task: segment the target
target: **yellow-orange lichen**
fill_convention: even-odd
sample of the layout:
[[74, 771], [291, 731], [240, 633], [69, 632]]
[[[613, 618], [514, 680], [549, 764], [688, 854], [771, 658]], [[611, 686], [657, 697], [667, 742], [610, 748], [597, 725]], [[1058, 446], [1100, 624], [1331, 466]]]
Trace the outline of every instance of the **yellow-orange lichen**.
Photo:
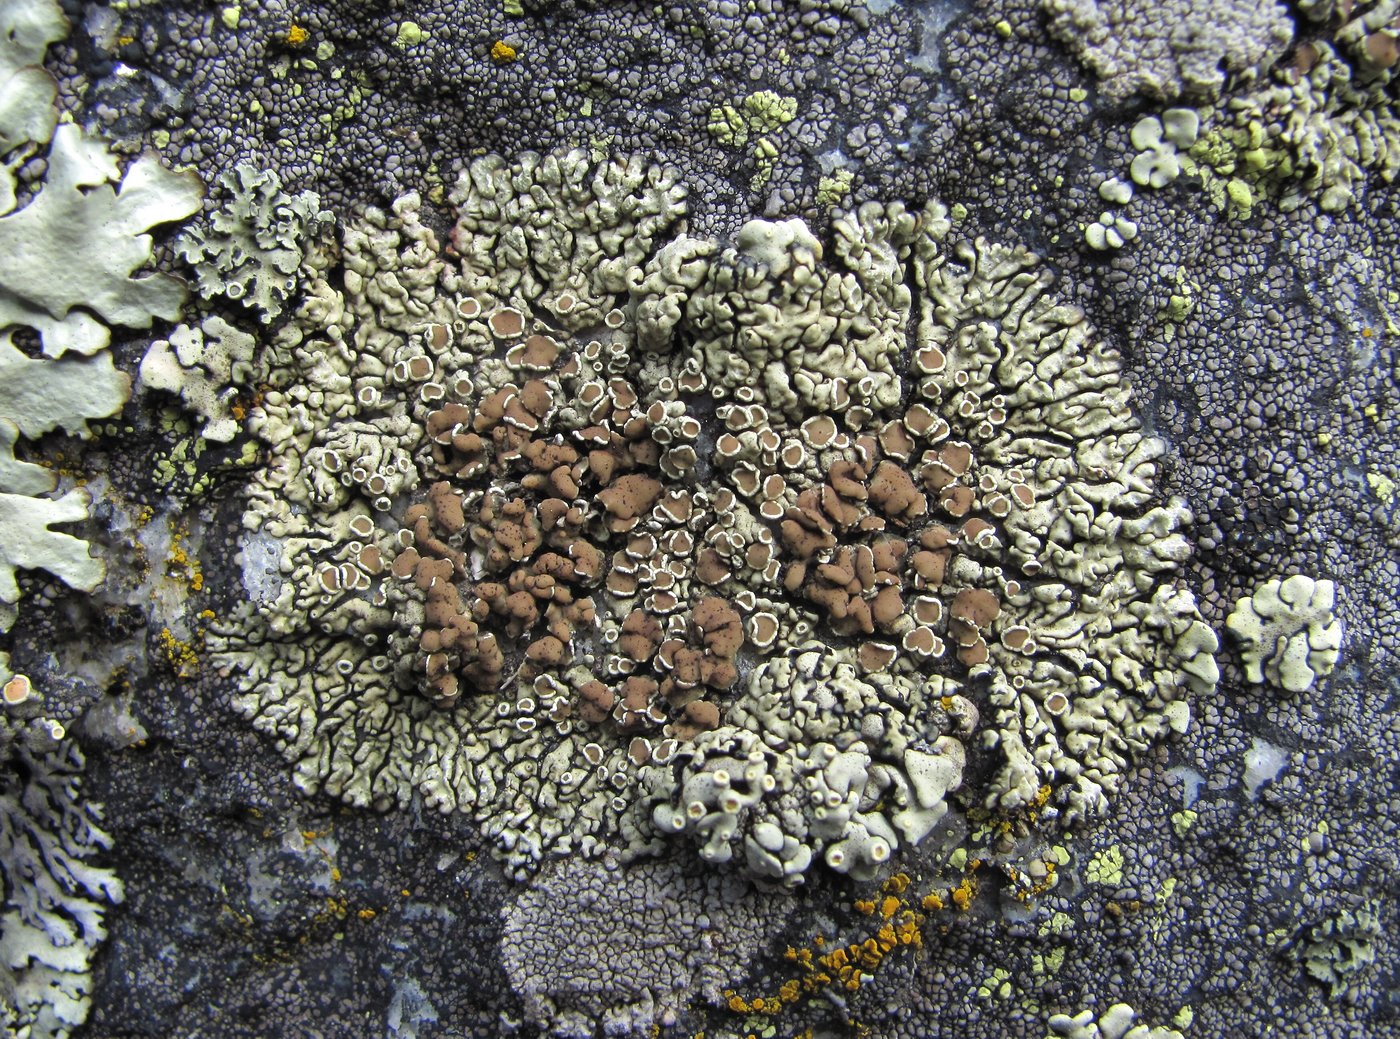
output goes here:
[[164, 627], [157, 637], [160, 647], [167, 663], [180, 679], [191, 679], [198, 673], [199, 662], [198, 653], [192, 643], [178, 638], [169, 627]]
[[882, 886], [882, 890], [895, 895], [902, 895], [908, 890], [912, 882], [912, 880], [908, 874], [903, 872], [899, 872], [891, 876]]
[[967, 911], [970, 907], [976, 893], [977, 887], [975, 879], [969, 875], [964, 878], [957, 888], [950, 893], [951, 902], [961, 911]]

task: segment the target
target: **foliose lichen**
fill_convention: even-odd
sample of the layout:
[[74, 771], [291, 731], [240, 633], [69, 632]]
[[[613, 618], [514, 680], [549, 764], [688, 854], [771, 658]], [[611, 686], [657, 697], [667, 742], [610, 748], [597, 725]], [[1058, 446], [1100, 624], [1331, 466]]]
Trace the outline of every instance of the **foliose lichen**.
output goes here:
[[197, 292], [206, 300], [219, 295], [256, 312], [263, 323], [278, 319], [287, 300], [297, 293], [302, 283], [299, 271], [333, 219], [314, 192], [304, 191], [294, 196], [284, 191], [277, 173], [243, 162], [224, 172], [218, 180], [226, 199], [223, 206], [212, 214], [209, 228], [191, 227], [177, 242], [178, 253], [195, 271]]
[[91, 1003], [91, 960], [106, 934], [103, 919], [109, 905], [122, 900], [122, 886], [113, 872], [92, 862], [111, 842], [100, 827], [101, 807], [81, 800], [82, 754], [67, 736], [63, 724], [43, 712], [43, 698], [24, 675], [11, 673], [7, 655], [0, 652], [0, 1016], [8, 1034], [29, 1039], [63, 1039], [86, 1019]]
[[1306, 929], [1292, 948], [1293, 957], [1301, 962], [1309, 975], [1329, 986], [1329, 998], [1336, 999], [1345, 994], [1352, 985], [1377, 962], [1375, 945], [1381, 933], [1381, 923], [1374, 904], [1338, 911], [1333, 915]]
[[1334, 614], [1335, 588], [1333, 582], [1299, 575], [1265, 581], [1249, 596], [1240, 598], [1225, 625], [1238, 642], [1249, 682], [1269, 682], [1290, 693], [1307, 692], [1319, 678], [1331, 674], [1339, 657], [1343, 626]]
[[1050, 1032], [1045, 1039], [1184, 1039], [1181, 1032], [1165, 1026], [1151, 1026], [1145, 1023], [1137, 1023], [1137, 1012], [1128, 1003], [1116, 1003], [1096, 1017], [1093, 1010], [1085, 1009], [1074, 1015], [1056, 1014], [1049, 1019]]
[[871, 204], [835, 217], [832, 255], [800, 220], [750, 222], [729, 246], [683, 233], [684, 191], [673, 172], [635, 157], [597, 161], [578, 152], [471, 162], [453, 190], [453, 255], [420, 219], [416, 195], [343, 228], [343, 290], [318, 268], [287, 322], [264, 347], [273, 384], [249, 416], [270, 457], [254, 479], [244, 525], [279, 541], [281, 588], [224, 624], [215, 656], [239, 678], [238, 707], [292, 759], [302, 786], [382, 808], [421, 793], [430, 806], [473, 813], [517, 876], [549, 856], [649, 853], [684, 832], [706, 857], [778, 884], [798, 884], [813, 861], [864, 877], [938, 823], [974, 752], [1000, 759], [991, 783], [965, 796], [1005, 812], [1051, 795], [1066, 822], [1100, 810], [1131, 755], [1187, 720], [1186, 693], [1213, 686], [1215, 641], [1175, 574], [1187, 553], [1182, 505], [1154, 503], [1155, 461], [1164, 449], [1132, 417], [1116, 354], [1050, 294], [1052, 277], [1024, 250], [952, 238], [943, 208]]
[[[77, 589], [90, 590], [103, 578], [103, 564], [89, 557], [85, 541], [49, 528], [87, 519], [88, 495], [77, 488], [56, 499], [45, 497], [58, 486], [55, 473], [14, 457], [19, 437], [35, 438], [55, 429], [86, 436], [88, 420], [116, 414], [129, 396], [129, 378], [115, 369], [109, 352], [110, 323], [145, 328], [157, 317], [175, 317], [184, 298], [182, 281], [164, 274], [136, 274], [151, 258], [150, 227], [187, 216], [198, 207], [203, 188], [192, 174], [172, 174], [150, 156], [137, 159], [123, 176], [106, 144], [72, 124], [58, 125], [53, 80], [39, 65], [47, 45], [67, 34], [67, 22], [53, 0], [23, 0], [0, 11], [0, 191], [0, 253], [9, 259], [0, 274], [0, 632], [15, 622], [20, 594], [16, 570], [43, 568]], [[22, 205], [17, 170], [36, 156], [46, 158], [47, 172]], [[16, 328], [30, 329], [39, 337], [39, 357], [16, 346]]]

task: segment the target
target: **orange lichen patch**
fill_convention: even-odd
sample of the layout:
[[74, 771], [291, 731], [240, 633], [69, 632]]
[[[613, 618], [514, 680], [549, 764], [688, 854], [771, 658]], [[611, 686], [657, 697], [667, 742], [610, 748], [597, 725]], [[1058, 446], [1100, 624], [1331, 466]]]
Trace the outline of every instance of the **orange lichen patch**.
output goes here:
[[900, 872], [893, 875], [882, 884], [881, 890], [896, 895], [902, 895], [909, 890], [913, 880], [908, 873]]
[[283, 38], [285, 43], [291, 47], [298, 48], [304, 45], [309, 39], [310, 34], [307, 29], [292, 22], [289, 27]]
[[950, 901], [960, 911], [968, 911], [977, 892], [977, 883], [974, 877], [970, 875], [964, 878], [957, 888], [953, 889], [950, 895]]
[[166, 555], [165, 568], [166, 576], [184, 581], [190, 591], [197, 592], [202, 591], [204, 579], [200, 562], [186, 548], [185, 543], [189, 535], [188, 529], [183, 523], [172, 521], [169, 526], [170, 538], [170, 545]]
[[[898, 873], [882, 885], [883, 898], [855, 900], [851, 905], [862, 916], [878, 918], [879, 926], [873, 935], [827, 950], [827, 940], [821, 935], [814, 936], [807, 947], [788, 947], [783, 954], [785, 960], [798, 968], [800, 975], [782, 982], [775, 997], [757, 997], [746, 1000], [731, 989], [722, 993], [733, 1013], [773, 1015], [806, 997], [835, 988], [846, 991], [856, 991], [879, 970], [887, 957], [901, 949], [917, 950], [923, 947], [924, 914], [910, 905], [903, 897], [913, 883], [907, 873]], [[944, 903], [935, 896], [927, 896], [922, 903], [925, 909], [941, 909]]]

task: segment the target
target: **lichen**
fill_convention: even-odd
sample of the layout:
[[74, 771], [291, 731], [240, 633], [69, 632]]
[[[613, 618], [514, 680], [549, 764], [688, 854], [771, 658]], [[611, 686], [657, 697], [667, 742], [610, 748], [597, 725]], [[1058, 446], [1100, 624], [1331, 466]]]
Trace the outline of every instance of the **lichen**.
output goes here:
[[1085, 1009], [1074, 1015], [1058, 1014], [1051, 1016], [1048, 1021], [1050, 1031], [1045, 1039], [1184, 1039], [1181, 1033], [1164, 1025], [1150, 1026], [1144, 1023], [1136, 1023], [1138, 1013], [1127, 1003], [1116, 1003], [1096, 1017], [1093, 1010]]
[[[57, 499], [42, 497], [57, 487], [56, 475], [35, 465], [13, 460], [19, 436], [33, 438], [55, 429], [86, 436], [88, 420], [116, 414], [129, 395], [129, 378], [116, 370], [106, 349], [111, 337], [107, 322], [145, 329], [158, 317], [175, 317], [184, 298], [183, 282], [164, 274], [135, 275], [151, 258], [151, 227], [190, 215], [198, 206], [203, 190], [194, 174], [173, 174], [148, 155], [135, 160], [123, 176], [108, 145], [72, 124], [55, 126], [54, 83], [42, 69], [15, 66], [40, 59], [47, 44], [62, 36], [67, 26], [56, 4], [45, 0], [8, 5], [0, 19], [0, 134], [19, 148], [0, 169], [0, 253], [9, 259], [0, 275], [0, 538], [0, 631], [8, 630], [16, 618], [19, 596], [16, 569], [43, 568], [77, 589], [90, 590], [103, 578], [103, 564], [89, 557], [85, 542], [49, 527], [87, 519], [87, 493], [74, 488]], [[46, 156], [47, 176], [22, 207], [15, 194], [17, 165], [36, 155]], [[34, 358], [15, 344], [15, 325], [32, 329], [39, 336], [41, 355]], [[38, 117], [40, 104], [50, 106], [49, 117]]]
[[1136, 92], [1167, 100], [1183, 95], [1214, 99], [1225, 85], [1227, 73], [1246, 80], [1259, 76], [1288, 45], [1292, 37], [1292, 26], [1285, 5], [1274, 2], [1179, 0], [1144, 10], [1126, 0], [1042, 0], [1041, 6], [1050, 18], [1050, 31], [1078, 56], [1100, 79], [1103, 91], [1112, 99], [1121, 100]]
[[[836, 216], [831, 254], [800, 220], [750, 222], [730, 246], [680, 233], [685, 194], [672, 172], [631, 157], [595, 162], [579, 152], [471, 162], [454, 187], [453, 256], [420, 221], [416, 195], [343, 228], [343, 291], [317, 270], [287, 324], [264, 349], [271, 382], [248, 418], [270, 455], [255, 477], [243, 523], [280, 541], [282, 583], [274, 599], [244, 607], [212, 643], [216, 663], [238, 673], [237, 706], [293, 760], [302, 786], [382, 808], [421, 793], [430, 806], [473, 813], [517, 877], [551, 856], [648, 853], [685, 833], [711, 862], [731, 862], [766, 882], [798, 884], [813, 861], [867, 878], [945, 814], [968, 756], [983, 746], [1002, 759], [992, 783], [966, 795], [1004, 812], [1054, 795], [1066, 822], [1100, 810], [1131, 754], [1186, 723], [1185, 693], [1214, 685], [1214, 638], [1173, 575], [1186, 554], [1181, 505], [1153, 505], [1155, 462], [1164, 449], [1132, 419], [1116, 355], [1049, 294], [1051, 278], [1029, 253], [984, 242], [951, 242], [943, 209], [871, 204]], [[968, 687], [992, 710], [980, 723]]]
[[179, 254], [195, 270], [197, 290], [206, 301], [220, 295], [257, 312], [265, 324], [279, 317], [287, 300], [297, 293], [303, 281], [301, 269], [334, 217], [320, 207], [319, 197], [309, 190], [293, 196], [283, 191], [278, 174], [243, 162], [223, 173], [218, 180], [226, 197], [224, 205], [212, 214], [208, 230], [196, 226], [185, 232], [176, 243]]
[[63, 1039], [86, 1019], [91, 1003], [91, 960], [106, 934], [103, 919], [109, 904], [122, 900], [122, 886], [115, 874], [91, 861], [111, 844], [100, 827], [101, 807], [81, 800], [83, 756], [65, 733], [64, 726], [43, 712], [43, 697], [24, 675], [11, 674], [5, 654], [0, 654], [3, 697], [0, 701], [0, 1016], [8, 1034], [36, 1039]]
[[252, 392], [261, 373], [256, 363], [256, 339], [217, 315], [207, 315], [198, 326], [181, 325], [171, 332], [168, 339], [155, 341], [142, 360], [139, 371], [142, 386], [179, 395], [188, 409], [200, 415], [204, 421], [202, 435], [213, 442], [228, 443], [234, 438], [241, 426], [243, 408], [238, 403], [239, 396]]
[[1374, 903], [1353, 909], [1342, 909], [1302, 932], [1291, 949], [1292, 956], [1302, 963], [1308, 974], [1329, 987], [1329, 998], [1338, 999], [1376, 964], [1376, 944], [1381, 936], [1381, 924]]
[[1303, 575], [1267, 580], [1250, 595], [1239, 599], [1225, 626], [1239, 643], [1248, 681], [1259, 683], [1266, 681], [1290, 693], [1301, 693], [1310, 690], [1319, 677], [1325, 677], [1333, 671], [1340, 653], [1342, 624], [1334, 615], [1335, 586], [1328, 580], [1315, 580]]
[[1390, 185], [1400, 173], [1400, 123], [1392, 95], [1385, 83], [1357, 73], [1328, 43], [1320, 41], [1301, 46], [1293, 65], [1273, 71], [1271, 82], [1232, 100], [1221, 110], [1203, 110], [1201, 138], [1190, 149], [1188, 171], [1199, 173], [1213, 202], [1222, 210], [1232, 203], [1240, 216], [1239, 195], [1243, 189], [1274, 199], [1285, 212], [1313, 200], [1325, 212], [1339, 212], [1352, 205], [1370, 177]]

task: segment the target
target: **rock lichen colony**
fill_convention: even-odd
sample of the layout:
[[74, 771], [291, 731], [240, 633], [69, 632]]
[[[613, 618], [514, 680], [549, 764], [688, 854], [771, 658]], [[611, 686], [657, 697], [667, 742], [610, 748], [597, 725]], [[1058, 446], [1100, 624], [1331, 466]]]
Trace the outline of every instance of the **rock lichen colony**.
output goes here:
[[1167, 0], [660, 0], [391, 0], [378, 4], [267, 0], [0, 0], [0, 1022], [15, 1039], [320, 1036], [788, 1039], [1216, 1039], [1279, 1034], [1375, 1039], [1400, 1030], [1400, 612], [1400, 219], [1400, 0]]
[[687, 834], [708, 862], [735, 862], [760, 878], [799, 883], [814, 860], [867, 879], [902, 845], [918, 843], [942, 817], [971, 750], [998, 763], [973, 800], [1007, 811], [1032, 803], [1045, 786], [1065, 822], [1101, 811], [1131, 756], [1188, 719], [1187, 693], [1214, 689], [1216, 640], [1176, 575], [1188, 552], [1185, 508], [1153, 501], [1159, 442], [1139, 431], [1115, 355], [1052, 290], [1052, 278], [1026, 250], [952, 238], [944, 208], [870, 204], [835, 218], [831, 258], [801, 220], [746, 223], [731, 249], [684, 233], [685, 192], [673, 172], [636, 158], [601, 161], [573, 152], [473, 161], [455, 186], [451, 253], [421, 221], [417, 196], [345, 227], [340, 270], [310, 268], [306, 302], [252, 363], [279, 380], [249, 415], [269, 449], [243, 520], [252, 537], [272, 540], [282, 587], [223, 627], [216, 659], [239, 674], [238, 707], [294, 761], [300, 785], [380, 808], [411, 799], [472, 812], [520, 877], [548, 856], [656, 851], [669, 834]]
[[112, 871], [89, 861], [111, 844], [100, 825], [101, 811], [78, 800], [84, 759], [59, 720], [44, 710], [44, 697], [25, 676], [11, 673], [7, 654], [0, 653], [0, 898], [4, 898], [0, 916], [0, 1017], [9, 1036], [60, 1036], [86, 1019], [91, 1000], [90, 962], [105, 936], [104, 917], [109, 905], [122, 900], [122, 884]]

